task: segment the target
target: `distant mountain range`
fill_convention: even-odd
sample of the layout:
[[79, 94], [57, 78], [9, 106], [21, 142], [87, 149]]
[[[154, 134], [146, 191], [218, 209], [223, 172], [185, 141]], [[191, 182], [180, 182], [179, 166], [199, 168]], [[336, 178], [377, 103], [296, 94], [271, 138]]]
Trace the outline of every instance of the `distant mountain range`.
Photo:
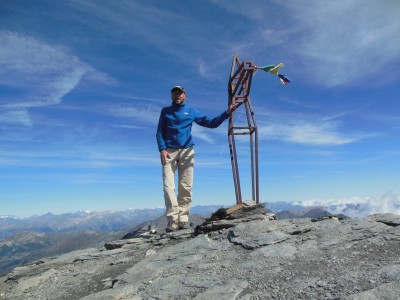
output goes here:
[[[22, 232], [53, 233], [57, 233], [79, 231], [98, 231], [102, 232], [117, 231], [123, 231], [128, 228], [131, 228], [143, 222], [156, 219], [165, 214], [165, 208], [154, 208], [152, 209], [129, 209], [121, 211], [105, 211], [101, 212], [91, 211], [79, 211], [56, 215], [51, 213], [38, 216], [33, 216], [26, 218], [18, 218], [14, 216], [0, 216], [0, 240]], [[266, 207], [270, 210], [278, 213], [282, 211], [296, 212], [300, 212], [306, 208], [302, 205], [283, 202], [276, 202], [274, 203], [267, 203]], [[191, 214], [203, 216], [208, 216], [223, 205], [208, 205], [206, 206], [195, 206], [191, 208]], [[301, 217], [301, 213], [293, 213], [293, 217]]]
[[20, 219], [12, 216], [6, 216], [0, 217], [0, 239], [7, 237], [19, 232], [26, 231], [30, 231], [44, 233], [69, 232], [74, 231], [117, 231], [152, 218], [156, 218], [163, 214], [166, 209], [160, 208], [152, 209], [132, 209], [121, 211], [112, 212], [108, 211], [103, 212], [87, 211], [81, 211], [57, 215], [49, 213], [39, 216], [34, 216], [27, 218]]
[[[157, 228], [162, 228], [166, 227], [165, 208], [155, 208], [153, 209], [132, 209], [110, 212], [80, 211], [57, 215], [50, 213], [39, 216], [34, 216], [27, 218], [20, 218], [8, 215], [0, 216], [0, 275], [20, 265], [45, 257], [57, 255], [75, 250], [91, 247], [99, 248], [106, 242], [124, 237], [128, 238], [131, 235], [144, 230], [150, 226]], [[333, 214], [343, 218], [350, 217], [363, 217], [375, 213], [384, 213], [389, 212], [400, 215], [400, 201], [398, 196], [392, 193], [387, 193], [378, 199], [349, 199], [343, 203], [320, 201], [293, 203], [283, 202], [276, 202], [266, 203], [266, 208], [275, 213], [278, 220], [300, 218], [316, 218], [325, 217]], [[190, 222], [195, 226], [203, 222], [202, 217], [208, 216], [219, 209], [223, 205], [210, 205], [206, 206], [192, 206]]]
[[[75, 250], [92, 247], [99, 248], [107, 241], [128, 237], [132, 232], [139, 231], [150, 226], [157, 228], [162, 228], [166, 227], [165, 208], [155, 208], [153, 209], [132, 209], [121, 211], [109, 212], [81, 211], [57, 215], [51, 213], [22, 219], [14, 216], [0, 216], [0, 275], [20, 265], [45, 257], [57, 255]], [[320, 208], [306, 208], [300, 205], [283, 202], [265, 204], [268, 209], [275, 212], [278, 219], [297, 218], [305, 217], [316, 218], [332, 214]], [[203, 222], [202, 217], [208, 216], [223, 206], [221, 205], [211, 205], [207, 206], [192, 206], [190, 222], [195, 226]]]
[[[0, 216], [0, 276], [10, 270], [20, 265], [45, 257], [57, 255], [75, 250], [91, 247], [99, 248], [107, 241], [119, 239], [132, 229], [145, 222], [151, 220], [158, 220], [165, 223], [165, 208], [155, 208], [153, 209], [130, 209], [122, 211], [109, 212], [81, 211], [57, 215], [50, 213], [39, 216], [34, 216], [27, 218], [18, 218], [14, 216]], [[217, 205], [193, 207], [191, 211], [196, 221], [201, 222], [200, 216], [207, 216], [222, 206]]]

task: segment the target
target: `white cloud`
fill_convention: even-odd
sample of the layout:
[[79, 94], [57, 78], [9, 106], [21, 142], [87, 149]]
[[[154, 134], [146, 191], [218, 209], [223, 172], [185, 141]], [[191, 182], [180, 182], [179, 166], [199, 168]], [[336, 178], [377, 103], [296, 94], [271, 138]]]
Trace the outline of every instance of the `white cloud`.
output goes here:
[[8, 31], [0, 31], [0, 44], [3, 46], [0, 50], [0, 63], [1, 67], [0, 72], [0, 81], [3, 85], [20, 88], [34, 88], [37, 84], [44, 83], [48, 80], [52, 82], [57, 82], [59, 78], [63, 78], [74, 73], [78, 69], [84, 70], [87, 66], [81, 62], [76, 57], [68, 55], [61, 51], [55, 48], [45, 44], [31, 37]]
[[201, 60], [201, 61], [198, 62], [198, 71], [200, 75], [204, 78], [212, 79], [215, 80], [219, 80], [221, 79], [220, 76], [219, 76], [214, 73], [215, 66], [209, 64]]
[[111, 124], [111, 126], [116, 128], [131, 129], [138, 129], [143, 127], [140, 126], [126, 124]]
[[[345, 0], [323, 1], [318, 0], [274, 1], [251, 0], [245, 1], [234, 0], [230, 1], [213, 0], [214, 3], [231, 13], [237, 14], [242, 19], [247, 18], [250, 24], [255, 24], [240, 40], [246, 48], [246, 53], [253, 55], [252, 59], [257, 59], [257, 52], [263, 59], [267, 49], [270, 57], [282, 57], [285, 62], [289, 62], [290, 73], [294, 76], [308, 77], [312, 81], [325, 86], [334, 86], [351, 84], [357, 81], [365, 80], [390, 68], [393, 63], [400, 61], [400, 39], [396, 38], [400, 33], [400, 6], [398, 1], [388, 0]], [[398, 74], [374, 77], [374, 83], [395, 80], [399, 73], [393, 69]]]
[[87, 71], [84, 67], [77, 67], [58, 79], [57, 81], [50, 83], [47, 87], [48, 91], [47, 96], [47, 103], [52, 104], [59, 103], [63, 97], [75, 88], [81, 80]]
[[137, 104], [127, 106], [115, 106], [103, 109], [102, 112], [107, 113], [107, 114], [121, 118], [130, 118], [134, 123], [135, 121], [144, 122], [142, 121], [152, 124], [158, 124], [161, 108], [158, 106], [150, 104], [149, 105]]
[[[307, 70], [307, 76], [311, 76], [318, 82], [331, 86], [345, 84], [365, 78], [374, 74], [382, 74], [382, 71], [392, 63], [400, 60], [400, 39], [396, 38], [400, 33], [400, 6], [398, 2], [389, 0], [381, 1], [369, 0], [317, 1], [293, 1], [282, 3], [290, 10], [295, 21], [294, 25], [297, 29], [297, 37], [293, 36], [294, 49], [300, 56], [301, 70]], [[381, 80], [385, 80], [386, 76], [381, 76]]]
[[[136, 44], [144, 41], [164, 51], [184, 58], [181, 48], [191, 46], [196, 47], [191, 44], [197, 40], [192, 38], [190, 43], [186, 42], [187, 37], [186, 32], [188, 28], [192, 26], [194, 20], [188, 18], [184, 15], [168, 10], [161, 8], [157, 5], [153, 5], [146, 3], [136, 3], [135, 1], [111, 2], [100, 3], [97, 1], [73, 1], [73, 3], [65, 4], [71, 9], [77, 11], [77, 16], [84, 14], [87, 18], [83, 20], [80, 18], [75, 21], [82, 22], [87, 26], [93, 27], [96, 31], [100, 30], [112, 39], [116, 37], [123, 37], [128, 45], [132, 40]], [[171, 38], [172, 35], [176, 37], [185, 35], [185, 40]], [[195, 25], [192, 29], [198, 31], [202, 26]], [[194, 32], [192, 35], [197, 36]]]
[[193, 124], [192, 129], [192, 133], [193, 139], [200, 139], [210, 144], [214, 144], [216, 142], [212, 138], [209, 132], [206, 132], [213, 129], [211, 129], [202, 127], [197, 125], [198, 124]]
[[[63, 97], [75, 89], [85, 76], [91, 77], [93, 79], [107, 83], [112, 81], [107, 75], [97, 71], [93, 68], [80, 60], [76, 57], [68, 54], [56, 47], [48, 45], [29, 36], [13, 32], [1, 30], [0, 35], [0, 85], [18, 92], [15, 96], [9, 98], [7, 102], [1, 104], [1, 108], [6, 111], [6, 114], [18, 114], [22, 117], [22, 111], [26, 117], [29, 112], [23, 109], [60, 103]], [[31, 123], [26, 121], [27, 117], [13, 120], [9, 120], [3, 117], [0, 121], [4, 123], [11, 123], [15, 124], [17, 120], [21, 120], [20, 125], [31, 125]]]
[[129, 149], [117, 147], [105, 148], [102, 152], [94, 148], [74, 147], [74, 149], [56, 149], [48, 147], [47, 151], [33, 151], [27, 152], [22, 149], [18, 150], [0, 150], [0, 166], [36, 167], [45, 168], [70, 168], [79, 173], [81, 168], [98, 169], [108, 169], [120, 167], [149, 166], [159, 165], [159, 159], [157, 155], [145, 148], [136, 151], [134, 156]]
[[307, 207], [320, 206], [324, 207], [333, 214], [344, 214], [350, 217], [364, 217], [372, 214], [387, 213], [400, 214], [400, 196], [392, 191], [388, 191], [380, 197], [351, 197], [339, 199], [316, 199], [297, 202], [299, 204]]
[[26, 110], [27, 109], [19, 109], [15, 110], [10, 110], [0, 113], [0, 123], [14, 124], [21, 125], [28, 127], [32, 127], [32, 122], [30, 117]]
[[337, 122], [316, 121], [312, 122], [298, 120], [300, 121], [272, 122], [269, 124], [259, 127], [259, 134], [260, 138], [264, 138], [289, 142], [293, 143], [315, 145], [325, 145], [329, 146], [346, 144], [354, 142], [360, 139], [362, 137], [351, 137], [345, 136], [339, 132]]

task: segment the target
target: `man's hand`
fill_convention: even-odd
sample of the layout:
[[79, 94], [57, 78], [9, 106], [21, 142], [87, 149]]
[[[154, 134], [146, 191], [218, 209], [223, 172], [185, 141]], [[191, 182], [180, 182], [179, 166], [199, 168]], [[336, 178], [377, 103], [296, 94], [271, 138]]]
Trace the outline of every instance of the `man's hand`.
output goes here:
[[235, 111], [236, 109], [236, 105], [232, 102], [228, 109], [229, 113], [231, 113]]
[[168, 154], [167, 150], [162, 150], [160, 153], [161, 164], [164, 165], [166, 164], [166, 160], [167, 158], [171, 158], [169, 152]]

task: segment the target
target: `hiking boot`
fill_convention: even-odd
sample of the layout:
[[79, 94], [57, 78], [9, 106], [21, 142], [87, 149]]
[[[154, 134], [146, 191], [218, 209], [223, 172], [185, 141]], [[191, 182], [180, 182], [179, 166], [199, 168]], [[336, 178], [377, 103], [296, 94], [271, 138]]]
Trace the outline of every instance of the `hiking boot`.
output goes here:
[[190, 229], [190, 227], [188, 223], [186, 222], [180, 222], [179, 225], [179, 230], [183, 230]]
[[166, 228], [166, 232], [168, 233], [173, 232], [178, 230], [179, 228], [178, 224], [175, 222], [169, 222]]

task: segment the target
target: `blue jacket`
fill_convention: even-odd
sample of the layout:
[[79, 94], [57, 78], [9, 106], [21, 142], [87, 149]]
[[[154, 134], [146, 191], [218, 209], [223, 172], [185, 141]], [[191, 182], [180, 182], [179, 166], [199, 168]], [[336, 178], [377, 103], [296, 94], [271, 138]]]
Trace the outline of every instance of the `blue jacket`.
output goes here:
[[178, 106], [173, 102], [171, 106], [163, 108], [160, 115], [156, 137], [159, 151], [169, 148], [179, 149], [184, 148], [188, 148], [194, 145], [191, 133], [192, 123], [195, 122], [199, 125], [210, 128], [216, 128], [222, 124], [230, 115], [227, 110], [215, 118], [211, 119], [203, 115], [196, 109], [190, 107], [184, 104]]

